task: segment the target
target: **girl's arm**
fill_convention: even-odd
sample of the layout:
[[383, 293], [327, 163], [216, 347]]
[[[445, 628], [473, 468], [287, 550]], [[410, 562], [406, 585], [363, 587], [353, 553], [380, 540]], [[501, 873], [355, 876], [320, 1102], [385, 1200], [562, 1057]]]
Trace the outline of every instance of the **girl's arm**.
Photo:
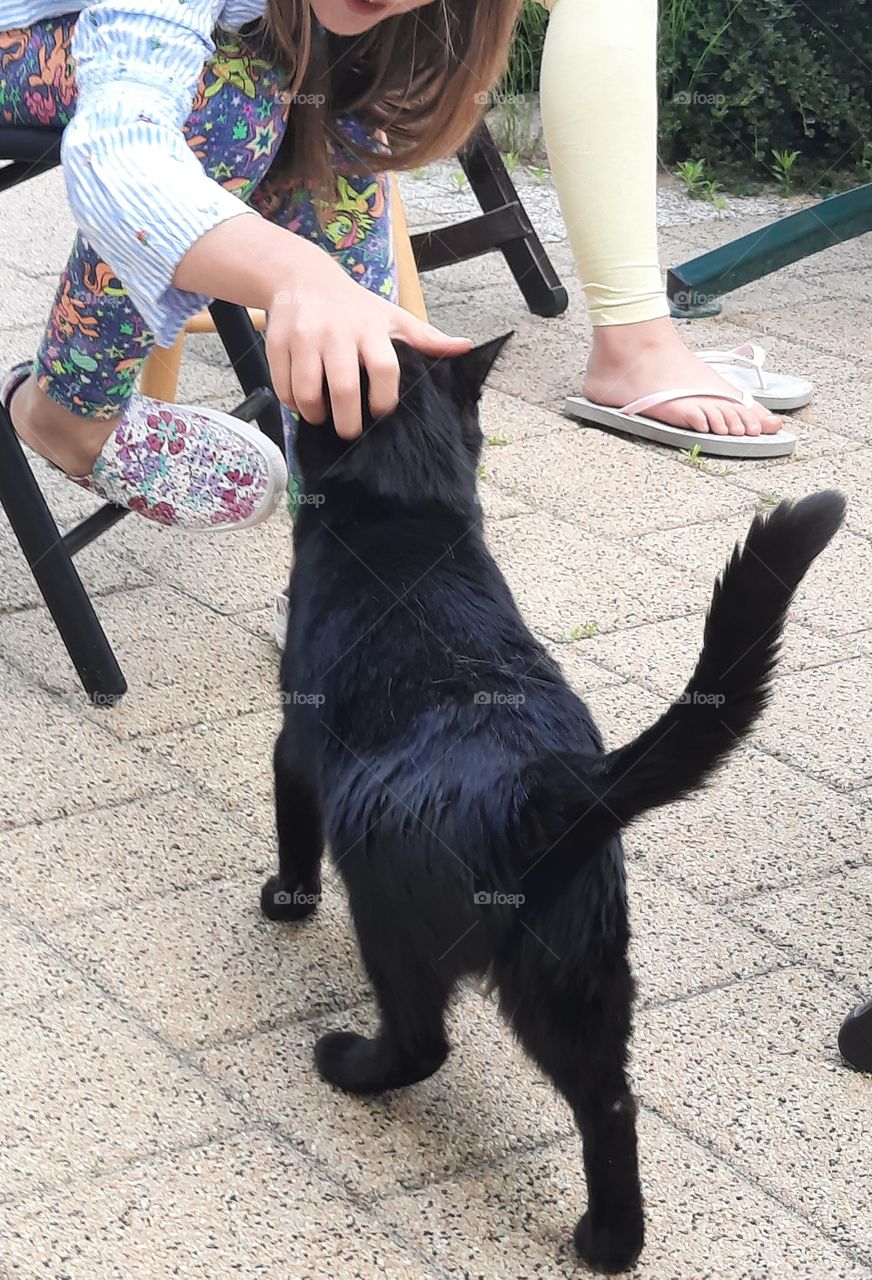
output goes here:
[[214, 294], [232, 302], [259, 307], [269, 312], [266, 348], [275, 390], [281, 400], [300, 410], [309, 421], [320, 422], [326, 417], [325, 382], [329, 387], [332, 415], [339, 434], [350, 439], [362, 430], [360, 368], [365, 367], [369, 378], [369, 404], [374, 416], [388, 413], [396, 406], [399, 392], [399, 367], [391, 340], [399, 339], [434, 357], [456, 355], [470, 349], [468, 339], [453, 338], [359, 285], [320, 247], [264, 219], [255, 218], [223, 223], [201, 237], [185, 255], [174, 276], [182, 288]]
[[170, 346], [187, 318], [203, 307], [209, 299], [174, 288], [171, 279], [182, 256], [206, 232], [228, 219], [257, 220], [258, 215], [206, 174], [182, 134], [205, 61], [214, 50], [211, 34], [223, 0], [105, 0], [82, 11], [72, 41], [78, 91], [76, 113], [64, 133], [62, 155], [70, 208], [83, 234], [119, 277], [160, 345]]
[[64, 133], [63, 161], [71, 209], [84, 235], [119, 277], [160, 345], [170, 346], [187, 319], [214, 297], [270, 311], [267, 352], [278, 396], [316, 422], [326, 415], [324, 383], [328, 384], [334, 420], [340, 435], [352, 437], [361, 431], [360, 366], [366, 367], [370, 383], [369, 403], [374, 415], [389, 412], [398, 403], [399, 369], [391, 339], [399, 338], [434, 356], [457, 354], [470, 346], [466, 339], [453, 339], [355, 284], [323, 250], [264, 220], [205, 174], [182, 132], [205, 61], [213, 50], [211, 33], [224, 0], [103, 0], [82, 12], [72, 40], [78, 87], [76, 114]]

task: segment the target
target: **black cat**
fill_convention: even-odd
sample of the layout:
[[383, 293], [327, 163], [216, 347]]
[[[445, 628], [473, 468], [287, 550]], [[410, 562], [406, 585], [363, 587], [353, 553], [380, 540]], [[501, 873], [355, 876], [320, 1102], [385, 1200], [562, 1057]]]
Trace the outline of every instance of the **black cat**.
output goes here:
[[[631, 1266], [642, 1248], [644, 1228], [636, 1149], [635, 1106], [625, 1074], [634, 984], [627, 963], [628, 926], [621, 829], [649, 808], [676, 800], [699, 786], [749, 730], [764, 706], [788, 605], [804, 573], [841, 524], [844, 503], [837, 493], [821, 493], [754, 520], [743, 551], [735, 551], [713, 594], [701, 656], [686, 691], [654, 725], [625, 747], [606, 753], [590, 713], [525, 625], [484, 540], [475, 482], [481, 439], [477, 405], [483, 382], [503, 343], [503, 338], [458, 358], [435, 362], [401, 346], [402, 404], [352, 443], [339, 439], [330, 425], [301, 424], [297, 441], [304, 499], [295, 530], [289, 635], [283, 665], [285, 716], [274, 754], [280, 872], [263, 886], [262, 907], [271, 920], [297, 920], [313, 911], [320, 891], [319, 866], [325, 839], [347, 888], [361, 951], [380, 1008], [381, 1028], [372, 1040], [350, 1031], [323, 1036], [314, 1052], [321, 1076], [346, 1091], [370, 1093], [412, 1084], [438, 1070], [449, 1052], [442, 1016], [455, 984], [467, 974], [489, 974], [515, 1035], [570, 1103], [582, 1135], [589, 1204], [574, 1233], [577, 1250], [591, 1266], [610, 1273]], [[607, 562], [590, 569], [608, 576]]]

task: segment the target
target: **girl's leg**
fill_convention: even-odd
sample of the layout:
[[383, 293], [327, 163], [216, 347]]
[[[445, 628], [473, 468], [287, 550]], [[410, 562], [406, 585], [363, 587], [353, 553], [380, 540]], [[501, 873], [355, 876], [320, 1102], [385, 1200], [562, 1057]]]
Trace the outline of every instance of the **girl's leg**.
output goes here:
[[[162, 405], [134, 395], [135, 380], [155, 340], [111, 269], [77, 235], [33, 369], [33, 375], [16, 390], [9, 409], [22, 439], [73, 476], [94, 479], [109, 450], [114, 490], [106, 495], [117, 501], [117, 488], [146, 488], [125, 503], [164, 522], [200, 524], [215, 503], [229, 519], [207, 519], [213, 524], [249, 522], [261, 472], [276, 472], [265, 441], [246, 442], [221, 414]], [[246, 201], [272, 162], [283, 134], [288, 110], [281, 76], [238, 36], [217, 32], [215, 56], [204, 70], [185, 133], [208, 174]], [[75, 86], [69, 61], [69, 46], [76, 14], [4, 36], [11, 49], [0, 65], [0, 96], [6, 104], [0, 124], [65, 125], [75, 109]], [[187, 487], [183, 500], [199, 510], [175, 511], [164, 499], [175, 481]], [[133, 418], [151, 442], [144, 445], [146, 456], [131, 457], [130, 429]], [[201, 473], [189, 483], [182, 471], [199, 451]], [[149, 436], [151, 418], [158, 424]], [[100, 478], [109, 480], [105, 466]]]
[[[658, 260], [656, 217], [657, 96], [656, 92], [657, 0], [553, 0], [543, 60], [541, 89], [543, 124], [554, 179], [595, 331], [585, 382], [585, 394], [598, 403], [620, 406], [656, 391], [690, 386], [717, 393], [732, 390], [717, 373], [689, 351], [669, 317]], [[689, 397], [651, 410], [649, 415], [672, 425], [719, 433], [754, 434], [777, 431], [781, 420], [759, 406], [747, 409], [716, 399]]]

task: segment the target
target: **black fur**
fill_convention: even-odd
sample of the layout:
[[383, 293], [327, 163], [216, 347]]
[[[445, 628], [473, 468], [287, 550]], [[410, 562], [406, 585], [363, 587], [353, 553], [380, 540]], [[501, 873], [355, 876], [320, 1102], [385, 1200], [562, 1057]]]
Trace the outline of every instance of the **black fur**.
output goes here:
[[349, 445], [327, 425], [301, 424], [298, 441], [305, 500], [296, 526], [289, 636], [283, 666], [285, 718], [275, 753], [279, 871], [263, 888], [262, 907], [272, 919], [299, 919], [315, 909], [324, 839], [346, 884], [363, 957], [379, 1004], [382, 1026], [372, 1040], [348, 1031], [323, 1037], [315, 1050], [320, 1074], [342, 1089], [365, 1094], [410, 1084], [436, 1072], [448, 1053], [442, 1013], [456, 983], [468, 973], [491, 975], [504, 1012], [521, 1042], [570, 1103], [582, 1135], [589, 1204], [574, 1233], [577, 1250], [592, 1267], [612, 1273], [632, 1265], [643, 1244], [643, 1215], [637, 1168], [634, 1102], [625, 1076], [633, 986], [626, 958], [628, 931], [621, 828], [646, 810], [679, 798], [698, 786], [751, 727], [764, 705], [786, 611], [804, 571], [840, 525], [844, 505], [839, 494], [823, 493], [754, 521], [743, 552], [736, 551], [714, 593], [701, 658], [683, 696], [653, 726], [624, 748], [606, 754], [589, 711], [521, 620], [509, 589], [486, 548], [474, 484], [481, 442], [476, 401], [503, 339], [459, 358], [434, 363], [400, 347], [403, 394], [400, 408]]

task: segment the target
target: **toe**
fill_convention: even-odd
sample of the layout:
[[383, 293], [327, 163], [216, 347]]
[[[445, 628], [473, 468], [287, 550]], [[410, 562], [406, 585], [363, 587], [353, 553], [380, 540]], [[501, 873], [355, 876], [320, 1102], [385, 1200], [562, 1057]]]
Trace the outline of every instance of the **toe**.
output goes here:
[[705, 415], [707, 419], [709, 430], [716, 435], [724, 435], [728, 434], [728, 427], [725, 419], [723, 410], [717, 402], [710, 402], [704, 409]]
[[698, 404], [688, 402], [681, 416], [682, 420], [675, 424], [702, 433], [709, 433], [709, 423], [706, 415]]
[[730, 435], [737, 436], [759, 434], [759, 425], [754, 430], [754, 421], [753, 416], [749, 416], [734, 407], [725, 407], [723, 411], [724, 420]]

